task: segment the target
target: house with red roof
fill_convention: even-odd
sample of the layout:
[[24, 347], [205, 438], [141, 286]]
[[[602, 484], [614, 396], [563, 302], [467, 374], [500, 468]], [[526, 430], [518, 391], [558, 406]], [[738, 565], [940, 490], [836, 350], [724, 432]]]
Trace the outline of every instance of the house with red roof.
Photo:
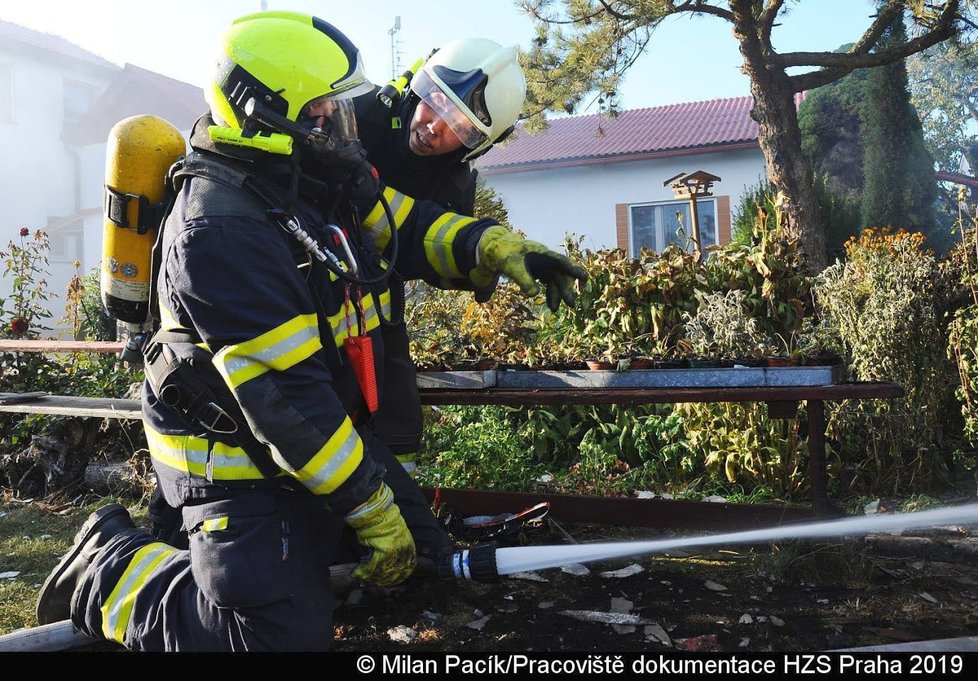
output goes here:
[[687, 245], [691, 231], [689, 199], [677, 199], [669, 181], [678, 175], [701, 171], [721, 178], [711, 187], [711, 196], [698, 199], [697, 206], [702, 245], [729, 243], [731, 236], [731, 214], [738, 206], [745, 191], [765, 178], [765, 164], [758, 140], [758, 124], [750, 118], [752, 97], [738, 97], [623, 111], [613, 120], [597, 114], [553, 119], [545, 132], [532, 134], [520, 129], [506, 142], [495, 147], [476, 162], [485, 183], [501, 195], [512, 223], [532, 238], [554, 247], [563, 243], [566, 233], [584, 237], [584, 246], [594, 249], [619, 247], [634, 255], [642, 246], [660, 250], [672, 242]]

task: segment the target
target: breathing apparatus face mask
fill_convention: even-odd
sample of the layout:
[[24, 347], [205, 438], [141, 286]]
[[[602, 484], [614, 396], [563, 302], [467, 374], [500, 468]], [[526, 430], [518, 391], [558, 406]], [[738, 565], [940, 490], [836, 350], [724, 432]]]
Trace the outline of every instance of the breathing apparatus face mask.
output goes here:
[[247, 121], [289, 135], [305, 152], [304, 156], [322, 165], [346, 165], [360, 158], [360, 148], [354, 108], [351, 99], [334, 99], [327, 96], [316, 99], [305, 106], [297, 121], [294, 122], [265, 106], [255, 97], [248, 98], [243, 108]]
[[303, 128], [308, 128], [305, 144], [312, 148], [314, 154], [326, 161], [331, 157], [345, 157], [353, 148], [358, 152], [360, 147], [355, 112], [351, 99], [336, 99], [324, 97], [312, 101], [304, 107], [298, 125]]

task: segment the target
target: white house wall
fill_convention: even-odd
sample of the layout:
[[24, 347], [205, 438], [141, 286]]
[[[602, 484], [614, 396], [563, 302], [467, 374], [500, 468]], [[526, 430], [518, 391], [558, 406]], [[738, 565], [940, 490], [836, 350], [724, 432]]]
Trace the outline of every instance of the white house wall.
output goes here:
[[[39, 55], [36, 51], [28, 53], [20, 52], [17, 44], [2, 43], [0, 47], [0, 62], [11, 66], [13, 117], [11, 122], [0, 121], [0, 146], [3, 150], [4, 162], [0, 164], [0, 247], [5, 247], [10, 240], [19, 240], [18, 232], [21, 227], [47, 231], [51, 223], [78, 213], [85, 205], [76, 181], [81, 163], [80, 155], [64, 141], [64, 83], [66, 79], [95, 87], [97, 92], [104, 91], [113, 76], [113, 69]], [[49, 290], [59, 297], [51, 302], [49, 308], [56, 319], [63, 314], [64, 289], [71, 275], [71, 268], [67, 262], [50, 262]], [[0, 280], [0, 298], [10, 293], [10, 277], [5, 277]]]
[[7, 161], [0, 166], [0, 236], [10, 239], [22, 225], [35, 229], [44, 229], [50, 216], [64, 216], [76, 212], [75, 156], [62, 138], [64, 104], [63, 99], [63, 80], [70, 79], [104, 89], [108, 84], [108, 75], [96, 77], [88, 71], [53, 62], [17, 60], [18, 55], [9, 55], [0, 50], [0, 61], [12, 64], [14, 119], [13, 123], [0, 123], [0, 138]]
[[701, 170], [723, 178], [713, 188], [714, 195], [730, 195], [731, 210], [735, 211], [746, 188], [756, 185], [765, 177], [764, 158], [759, 149], [720, 153], [698, 154], [645, 160], [493, 174], [482, 172], [485, 182], [501, 196], [513, 226], [524, 231], [528, 237], [553, 247], [561, 246], [566, 234], [585, 235], [584, 246], [592, 249], [617, 247], [615, 205], [622, 203], [643, 203], [673, 200], [673, 191], [662, 183], [677, 174]]

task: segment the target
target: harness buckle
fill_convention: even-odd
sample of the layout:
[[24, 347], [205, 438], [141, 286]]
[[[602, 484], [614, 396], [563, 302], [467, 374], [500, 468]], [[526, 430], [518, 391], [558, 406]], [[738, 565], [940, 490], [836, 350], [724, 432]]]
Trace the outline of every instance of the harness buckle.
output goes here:
[[[221, 434], [233, 434], [237, 432], [238, 428], [238, 424], [227, 412], [214, 402], [210, 401], [203, 404], [195, 415], [195, 419], [205, 428], [211, 432]], [[226, 425], [220, 422], [224, 418]]]

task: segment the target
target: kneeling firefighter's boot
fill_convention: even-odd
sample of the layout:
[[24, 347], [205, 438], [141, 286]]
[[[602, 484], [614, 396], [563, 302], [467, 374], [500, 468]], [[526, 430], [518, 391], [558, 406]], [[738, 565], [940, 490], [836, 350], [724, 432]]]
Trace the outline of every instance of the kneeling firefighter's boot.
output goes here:
[[110, 504], [93, 513], [86, 521], [77, 533], [72, 546], [43, 584], [37, 601], [36, 612], [38, 623], [42, 625], [69, 619], [72, 595], [86, 571], [102, 548], [115, 536], [135, 527], [127, 510], [119, 504]]

